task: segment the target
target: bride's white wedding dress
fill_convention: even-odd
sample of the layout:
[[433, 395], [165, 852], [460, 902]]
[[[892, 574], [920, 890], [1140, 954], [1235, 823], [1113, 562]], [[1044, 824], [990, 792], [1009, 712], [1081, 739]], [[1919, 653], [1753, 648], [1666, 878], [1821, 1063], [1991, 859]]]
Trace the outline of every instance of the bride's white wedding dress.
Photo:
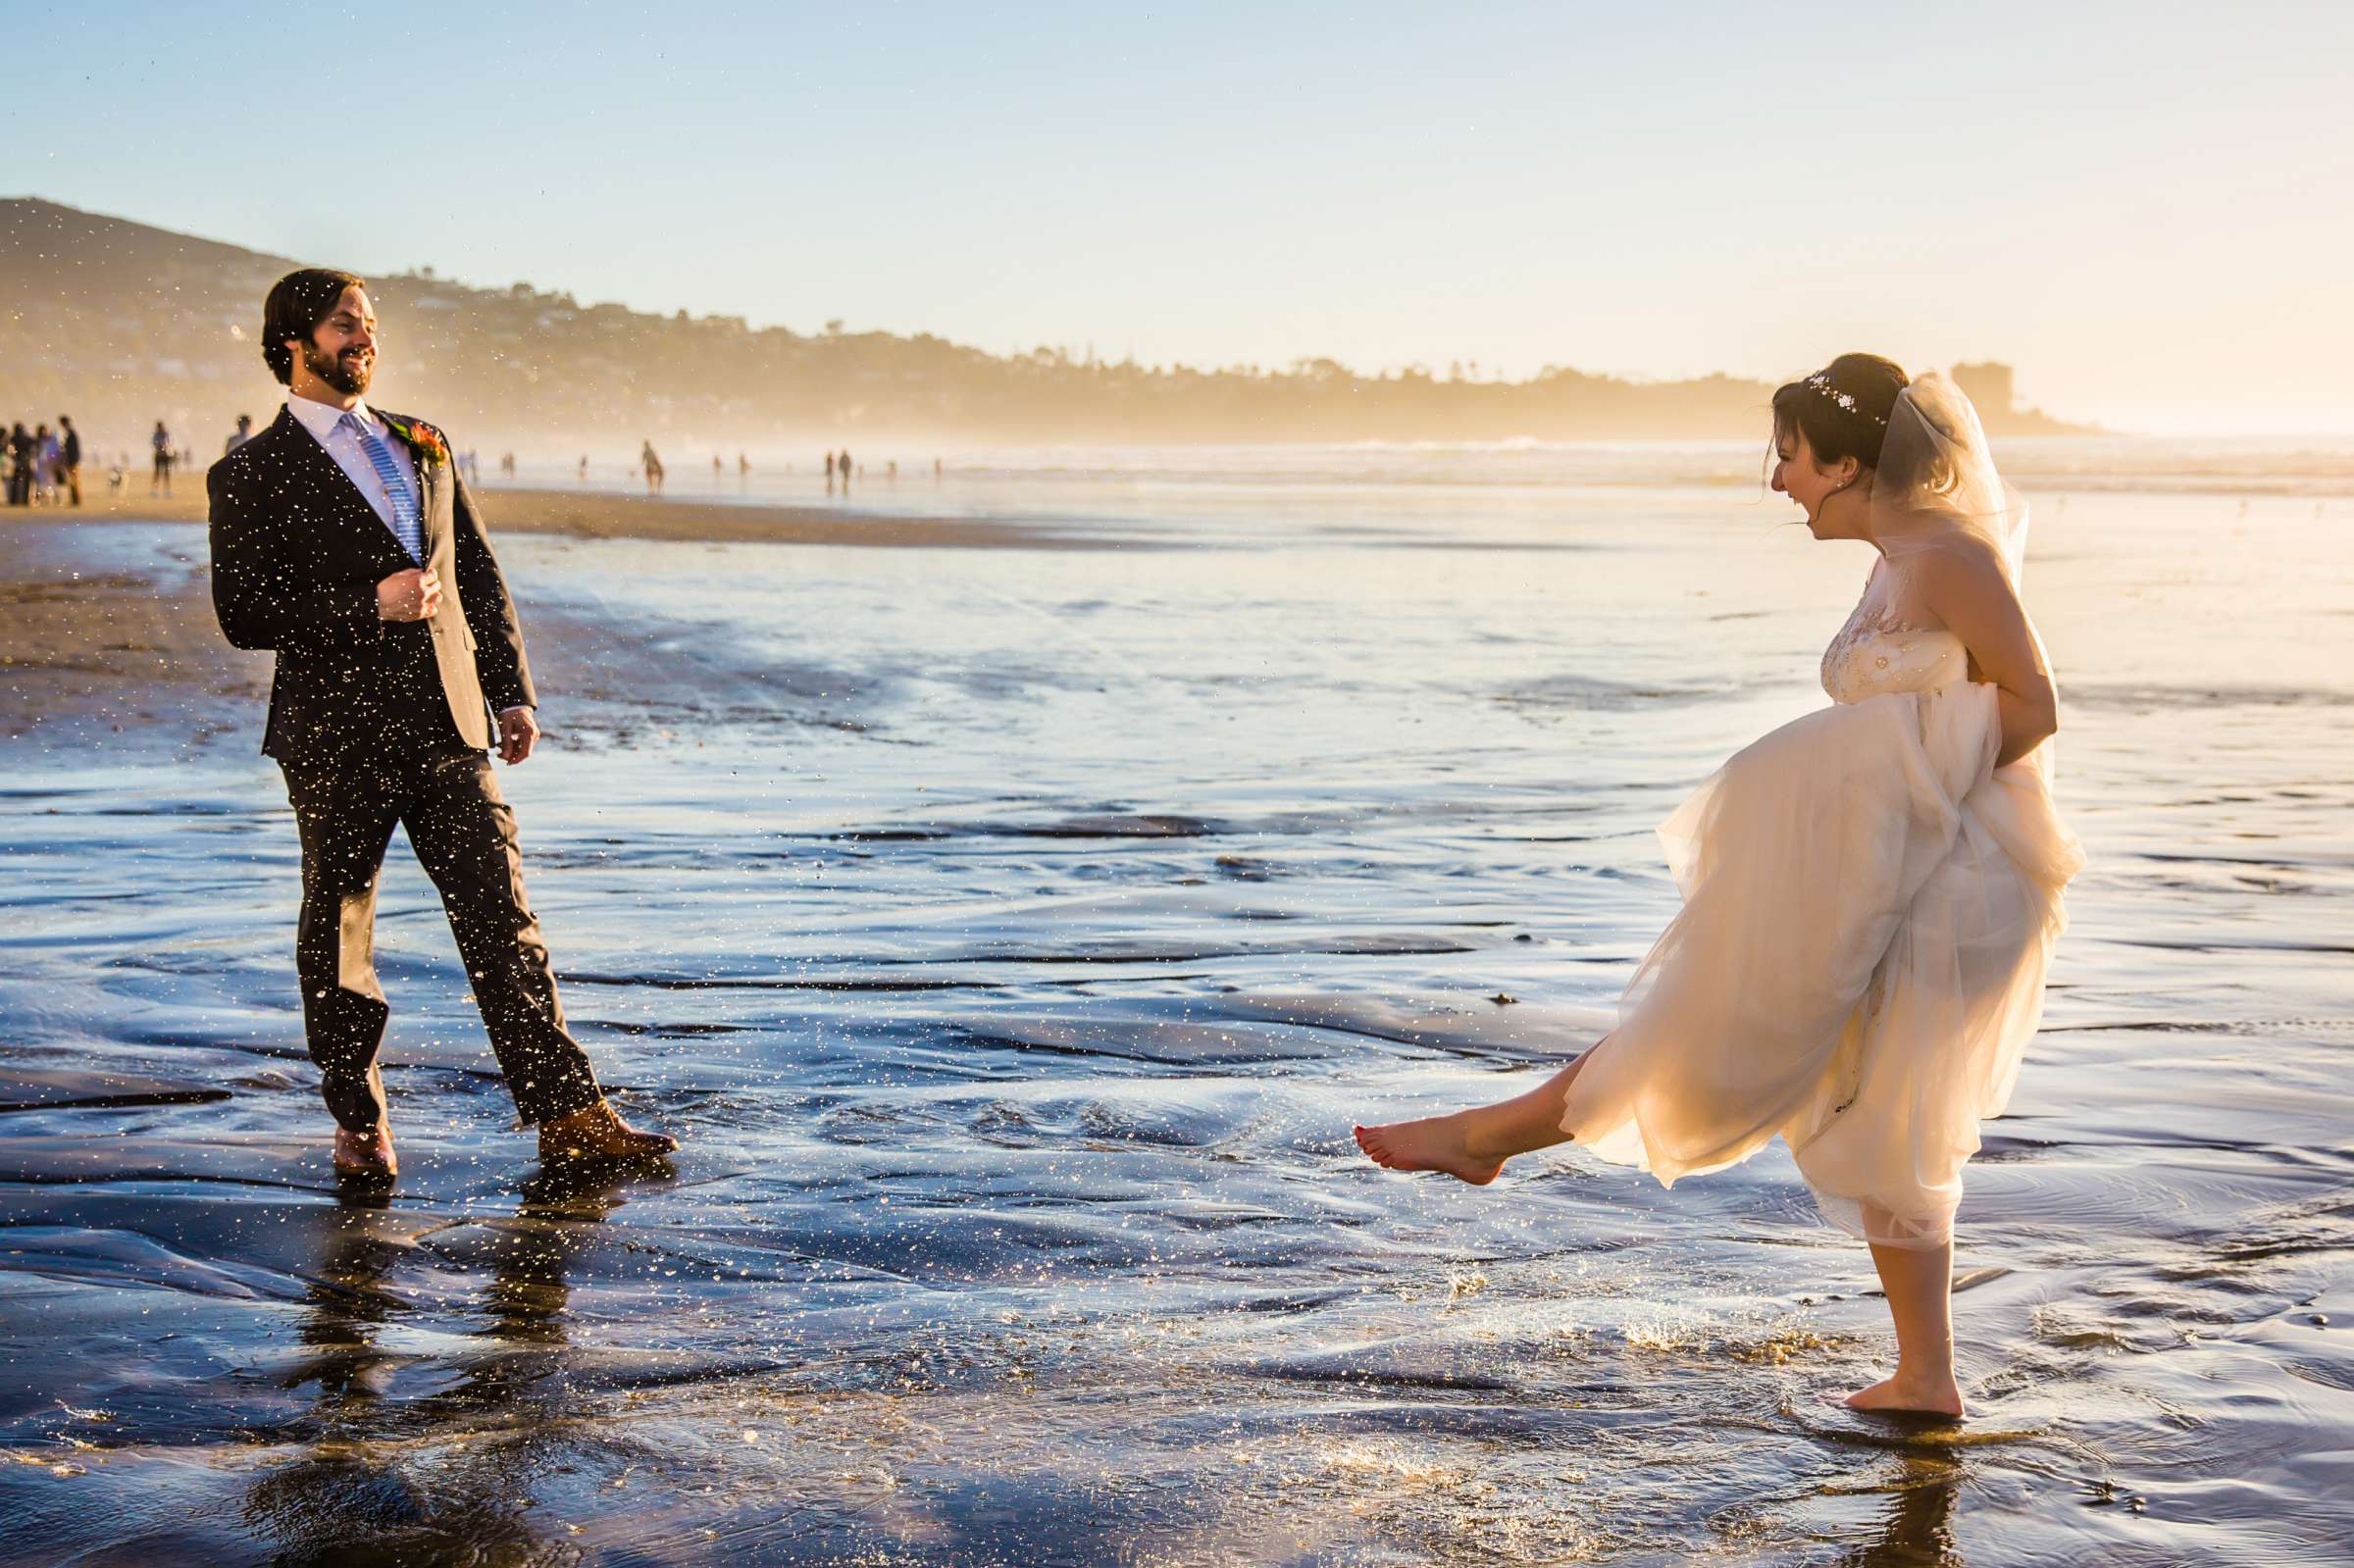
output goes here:
[[1562, 1129], [1602, 1157], [1650, 1169], [1663, 1182], [1734, 1164], [1781, 1135], [1829, 1219], [1870, 1241], [1931, 1247], [1947, 1240], [1980, 1121], [2002, 1111], [2039, 1018], [2048, 956], [2063, 926], [2062, 891], [2083, 857], [2051, 804], [2045, 748], [1996, 769], [2001, 733], [1994, 686], [1970, 681], [1969, 653], [1953, 632], [1893, 624], [1896, 564], [1883, 561], [1821, 665], [1832, 705], [1776, 730], [1731, 758], [1660, 830], [1685, 905], [1644, 960], [1621, 1004], [1619, 1027], [1592, 1051], [1568, 1091]]

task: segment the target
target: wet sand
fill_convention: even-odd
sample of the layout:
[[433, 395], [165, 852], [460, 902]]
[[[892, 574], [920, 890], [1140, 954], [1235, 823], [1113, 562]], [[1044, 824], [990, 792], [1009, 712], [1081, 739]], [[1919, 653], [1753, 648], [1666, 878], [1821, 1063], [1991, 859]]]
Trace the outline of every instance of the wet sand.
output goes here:
[[[167, 743], [179, 755], [206, 746], [268, 693], [272, 658], [226, 645], [211, 609], [203, 533], [194, 531], [159, 550], [140, 552], [136, 571], [84, 571], [83, 564], [107, 557], [59, 532], [126, 524], [147, 529], [159, 522], [204, 523], [202, 484], [182, 484], [172, 498], [103, 491], [85, 508], [0, 511], [0, 738], [28, 737], [42, 752]], [[744, 542], [890, 549], [1090, 549], [1133, 547], [1134, 541], [1042, 523], [846, 512], [838, 508], [641, 498], [608, 493], [498, 488], [482, 500], [496, 538], [510, 533], [710, 544]], [[537, 669], [552, 654], [575, 693], [592, 697], [621, 695], [599, 671], [624, 671], [649, 687], [684, 683], [705, 696], [708, 682], [691, 667], [636, 666], [642, 626], [627, 629], [633, 647], [621, 646], [614, 629], [562, 615], [529, 628]]]
[[[1100, 532], [1085, 533], [975, 517], [903, 515], [862, 504], [790, 504], [675, 496], [650, 497], [603, 488], [477, 488], [476, 493], [494, 537], [508, 533], [553, 533], [579, 538], [620, 538], [704, 542], [743, 542], [904, 548], [1110, 547]], [[150, 498], [134, 487], [119, 492], [100, 491], [81, 509], [23, 509], [0, 514], [0, 524], [34, 527], [116, 521], [205, 521], [208, 507], [200, 476], [195, 482], [177, 484], [174, 496]]]
[[1865, 1254], [1819, 1223], [1780, 1152], [1669, 1191], [1562, 1148], [1479, 1190], [1371, 1171], [1347, 1126], [1520, 1089], [1591, 1037], [1672, 900], [1650, 829], [1732, 746], [1821, 700], [1812, 671], [1863, 570], [1723, 494], [1292, 497], [1244, 488], [1187, 516], [1110, 514], [1099, 532], [1164, 548], [948, 550], [526, 535], [502, 541], [545, 691], [548, 752], [503, 774], [575, 1026], [625, 1106], [689, 1138], [667, 1168], [565, 1174], [537, 1168], [490, 1064], [434, 893], [396, 839], [381, 907], [379, 965], [396, 1011], [385, 1065], [405, 1172], [388, 1197], [334, 1184], [289, 973], [296, 847], [275, 770], [256, 755], [266, 665], [211, 646], [198, 533], [179, 524], [2, 529], [7, 774], [0, 800], [0, 1560], [51, 1563], [1418, 1563], [2269, 1564], [2344, 1557], [2354, 1437], [2354, 1104], [2343, 910], [2354, 889], [2349, 568], [2315, 504], [2080, 493], [2040, 535], [2030, 588], [2064, 681], [2062, 802], [2093, 852], [2020, 1096], [1970, 1173], [1957, 1332], [1973, 1421], [1959, 1429], [1851, 1416], [1828, 1397], [1874, 1375], [1887, 1333]]

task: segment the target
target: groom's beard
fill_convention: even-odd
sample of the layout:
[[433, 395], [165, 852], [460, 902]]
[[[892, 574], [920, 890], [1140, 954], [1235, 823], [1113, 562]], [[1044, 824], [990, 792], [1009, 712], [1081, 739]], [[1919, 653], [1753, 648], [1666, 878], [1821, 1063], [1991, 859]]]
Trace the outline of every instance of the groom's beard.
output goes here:
[[344, 394], [358, 396], [366, 391], [372, 377], [374, 358], [372, 353], [348, 351], [339, 356], [332, 356], [318, 350], [315, 345], [306, 344], [303, 349], [303, 361], [307, 370], [327, 384]]

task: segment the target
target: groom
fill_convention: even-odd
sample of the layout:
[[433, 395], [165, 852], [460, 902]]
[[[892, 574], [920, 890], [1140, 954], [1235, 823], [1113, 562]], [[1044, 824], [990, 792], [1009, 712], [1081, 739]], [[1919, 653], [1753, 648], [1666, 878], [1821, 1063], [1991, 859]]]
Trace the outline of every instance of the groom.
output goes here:
[[377, 324], [363, 280], [339, 270], [302, 269], [279, 280], [264, 305], [263, 357], [291, 396], [273, 425], [224, 457], [208, 473], [214, 598], [220, 624], [232, 645], [278, 652], [263, 752], [281, 766], [301, 837], [303, 889], [296, 952], [309, 1048], [337, 1126], [333, 1160], [338, 1173], [388, 1178], [397, 1170], [377, 1058], [389, 1012], [372, 963], [376, 887], [392, 828], [401, 825], [442, 898], [496, 1057], [525, 1123], [538, 1125], [541, 1155], [644, 1156], [677, 1148], [675, 1138], [629, 1128], [603, 1099], [588, 1058], [567, 1029], [537, 919], [526, 902], [515, 823], [485, 755], [493, 744], [509, 766], [527, 760], [538, 735], [521, 631], [477, 510], [440, 432], [423, 422], [371, 409], [362, 399], [375, 368]]

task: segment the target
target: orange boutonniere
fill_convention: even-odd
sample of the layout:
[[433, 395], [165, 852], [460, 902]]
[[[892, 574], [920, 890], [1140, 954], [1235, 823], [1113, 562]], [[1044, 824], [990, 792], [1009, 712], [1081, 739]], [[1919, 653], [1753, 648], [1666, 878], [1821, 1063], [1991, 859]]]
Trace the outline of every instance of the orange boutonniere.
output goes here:
[[420, 421], [408, 421], [380, 412], [379, 416], [395, 435], [411, 448], [421, 462], [430, 467], [448, 462], [450, 453], [446, 441], [436, 429]]

